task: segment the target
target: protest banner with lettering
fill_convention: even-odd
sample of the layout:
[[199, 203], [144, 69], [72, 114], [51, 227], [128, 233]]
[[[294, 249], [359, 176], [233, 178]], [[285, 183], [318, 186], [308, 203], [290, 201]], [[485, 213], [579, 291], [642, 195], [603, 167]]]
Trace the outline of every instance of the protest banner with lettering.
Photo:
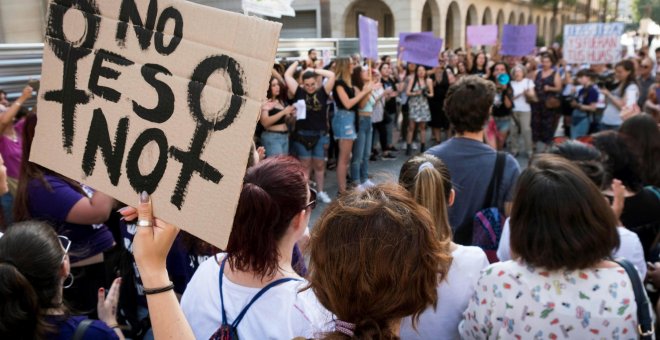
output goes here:
[[221, 248], [225, 247], [231, 229], [259, 111], [266, 92], [276, 51], [281, 24], [179, 0], [128, 0], [106, 1], [84, 0], [50, 0], [45, 40], [41, 84], [38, 98], [39, 114], [30, 160], [63, 175], [106, 193], [127, 204], [136, 205], [139, 193], [145, 191], [151, 195], [156, 216], [179, 226], [194, 235]]
[[295, 17], [295, 11], [291, 5], [293, 0], [242, 0], [242, 10], [248, 14], [256, 14], [271, 17], [280, 18], [283, 16], [288, 16]]
[[525, 56], [533, 53], [536, 46], [536, 39], [537, 29], [536, 25], [504, 25], [503, 28], [501, 55], [512, 56]]
[[434, 67], [438, 65], [438, 60], [439, 54], [442, 48], [443, 40], [434, 37], [432, 32], [422, 32], [420, 33], [400, 33], [399, 44], [399, 52], [403, 47], [403, 53], [399, 56], [402, 60], [407, 62], [424, 65], [425, 66]]
[[497, 44], [498, 30], [498, 25], [477, 25], [475, 26], [467, 26], [467, 41], [469, 45], [476, 46], [480, 45], [491, 46]]
[[378, 22], [372, 19], [362, 15], [360, 15], [358, 20], [359, 22], [359, 35], [360, 53], [363, 58], [368, 58], [374, 60], [378, 60]]
[[570, 25], [564, 25], [563, 44], [564, 59], [569, 63], [575, 63], [602, 64], [615, 63], [621, 60], [621, 36], [624, 30], [624, 23], [590, 23], [592, 24]]

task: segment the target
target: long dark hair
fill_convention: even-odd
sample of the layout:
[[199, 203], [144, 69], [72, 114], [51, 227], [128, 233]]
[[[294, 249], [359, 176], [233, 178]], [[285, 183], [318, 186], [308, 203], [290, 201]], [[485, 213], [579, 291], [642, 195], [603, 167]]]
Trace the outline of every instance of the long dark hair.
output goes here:
[[623, 134], [633, 150], [637, 150], [642, 165], [641, 170], [641, 175], [645, 185], [652, 185], [660, 188], [660, 131], [654, 118], [649, 115], [637, 115], [624, 121], [619, 132]]
[[363, 70], [362, 66], [356, 66], [353, 70], [351, 77], [352, 84], [360, 90], [364, 87], [364, 81], [361, 74]]
[[[480, 71], [484, 73], [486, 73], [488, 66], [487, 67], [488, 62], [488, 58], [484, 51], [479, 51], [478, 53], [474, 55], [471, 69], [469, 71], [470, 74], [475, 74]], [[477, 60], [480, 55], [483, 55], [485, 59], [482, 70], [481, 68], [480, 70], [477, 65]]]
[[269, 278], [276, 274], [279, 260], [278, 243], [286, 232], [292, 219], [303, 210], [307, 202], [308, 189], [306, 171], [299, 161], [291, 157], [268, 158], [247, 170], [226, 250], [231, 268], [240, 271], [250, 271], [260, 278]]
[[619, 86], [620, 91], [619, 96], [623, 97], [626, 89], [632, 84], [634, 84], [638, 86], [636, 78], [635, 71], [634, 63], [630, 60], [626, 59], [619, 62], [615, 65], [615, 69], [617, 67], [621, 67], [629, 73], [626, 79], [621, 83], [620, 88]]
[[[287, 89], [286, 84], [282, 82], [277, 78], [275, 77], [271, 77], [269, 83], [269, 85], [267, 91], [267, 99], [272, 99], [277, 100], [280, 104], [285, 103], [286, 94], [288, 90]], [[273, 94], [271, 88], [273, 80], [277, 80], [278, 84], [279, 84], [280, 90], [279, 94], [276, 98]]]
[[37, 115], [33, 113], [26, 115], [23, 133], [23, 140], [21, 165], [16, 197], [14, 198], [13, 217], [15, 221], [25, 221], [31, 218], [29, 210], [28, 186], [33, 179], [39, 180], [49, 190], [53, 190], [44, 177], [46, 174], [58, 177], [70, 185], [73, 189], [86, 196], [80, 184], [58, 174], [52, 172], [40, 166], [29, 161], [29, 154], [30, 156], [32, 142], [34, 138], [37, 121]]
[[45, 318], [44, 311], [50, 308], [63, 308], [59, 299], [61, 299], [62, 281], [60, 273], [62, 262], [65, 254], [57, 235], [51, 226], [43, 222], [33, 221], [28, 221], [12, 225], [0, 240], [0, 338], [7, 339], [41, 339], [53, 330]]

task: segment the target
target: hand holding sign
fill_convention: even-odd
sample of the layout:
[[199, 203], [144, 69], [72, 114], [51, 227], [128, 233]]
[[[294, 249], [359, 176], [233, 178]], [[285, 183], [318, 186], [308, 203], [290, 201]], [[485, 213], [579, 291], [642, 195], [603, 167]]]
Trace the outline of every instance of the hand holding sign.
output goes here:
[[[467, 26], [467, 43], [470, 45], [483, 45], [488, 46], [495, 45], [497, 41], [498, 31], [498, 25], [480, 25], [474, 26], [470, 25], [472, 26]], [[467, 49], [469, 50], [469, 46]]]
[[400, 33], [400, 39], [399, 41], [400, 47], [405, 49], [405, 51], [401, 57], [404, 61], [427, 66], [434, 67], [438, 65], [438, 56], [442, 47], [442, 39], [438, 39], [433, 36], [432, 32], [423, 32], [419, 33]]
[[[39, 99], [40, 114], [30, 160], [78, 181], [84, 182], [125, 202], [132, 201], [134, 193], [145, 191], [156, 199], [158, 215], [212, 244], [224, 248], [231, 226], [253, 132], [275, 55], [280, 24], [177, 0], [136, 0], [100, 1], [88, 0], [77, 2], [50, 1], [49, 14]], [[244, 34], [251, 39], [219, 39], [209, 32], [226, 32], [227, 38]], [[64, 32], [85, 32], [80, 40], [70, 41]], [[77, 13], [72, 20], [64, 20], [66, 13]]]

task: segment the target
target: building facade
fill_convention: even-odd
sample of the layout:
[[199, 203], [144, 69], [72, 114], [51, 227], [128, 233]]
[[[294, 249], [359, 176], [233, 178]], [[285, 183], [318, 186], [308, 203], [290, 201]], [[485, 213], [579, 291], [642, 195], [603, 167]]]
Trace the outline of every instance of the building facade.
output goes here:
[[[435, 35], [444, 39], [446, 47], [456, 48], [464, 45], [466, 25], [496, 24], [501, 27], [505, 24], [536, 24], [539, 36], [547, 43], [552, 42], [561, 32], [563, 24], [585, 22], [587, 7], [591, 7], [591, 20], [595, 21], [598, 17], [600, 1], [590, 0], [578, 0], [578, 5], [571, 7], [563, 7], [560, 0], [555, 16], [551, 5], [542, 7], [533, 4], [531, 0], [515, 0], [511, 1], [497, 0], [294, 0], [293, 6], [296, 11], [296, 17], [284, 17], [280, 19], [267, 18], [284, 23], [281, 38], [340, 38], [357, 36], [357, 19], [359, 15], [365, 15], [379, 21], [380, 37], [396, 37], [401, 32], [433, 31]], [[0, 5], [0, 43], [42, 42], [45, 23], [47, 0], [1, 0]], [[241, 12], [241, 0], [192, 0], [198, 3], [227, 10]]]

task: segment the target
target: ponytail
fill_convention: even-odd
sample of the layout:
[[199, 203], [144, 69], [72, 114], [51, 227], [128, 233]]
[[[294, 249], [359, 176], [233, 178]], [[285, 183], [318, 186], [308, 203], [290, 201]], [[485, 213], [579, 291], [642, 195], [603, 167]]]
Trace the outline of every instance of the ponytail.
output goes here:
[[452, 234], [448, 219], [447, 200], [445, 197], [444, 180], [439, 172], [432, 166], [422, 168], [415, 177], [415, 182], [413, 194], [417, 202], [427, 208], [431, 214], [440, 240], [451, 240]]
[[39, 303], [39, 299], [37, 294], [33, 287], [26, 277], [10, 262], [0, 262], [0, 338], [7, 339], [39, 339], [43, 338], [49, 329], [49, 325], [44, 319]]

